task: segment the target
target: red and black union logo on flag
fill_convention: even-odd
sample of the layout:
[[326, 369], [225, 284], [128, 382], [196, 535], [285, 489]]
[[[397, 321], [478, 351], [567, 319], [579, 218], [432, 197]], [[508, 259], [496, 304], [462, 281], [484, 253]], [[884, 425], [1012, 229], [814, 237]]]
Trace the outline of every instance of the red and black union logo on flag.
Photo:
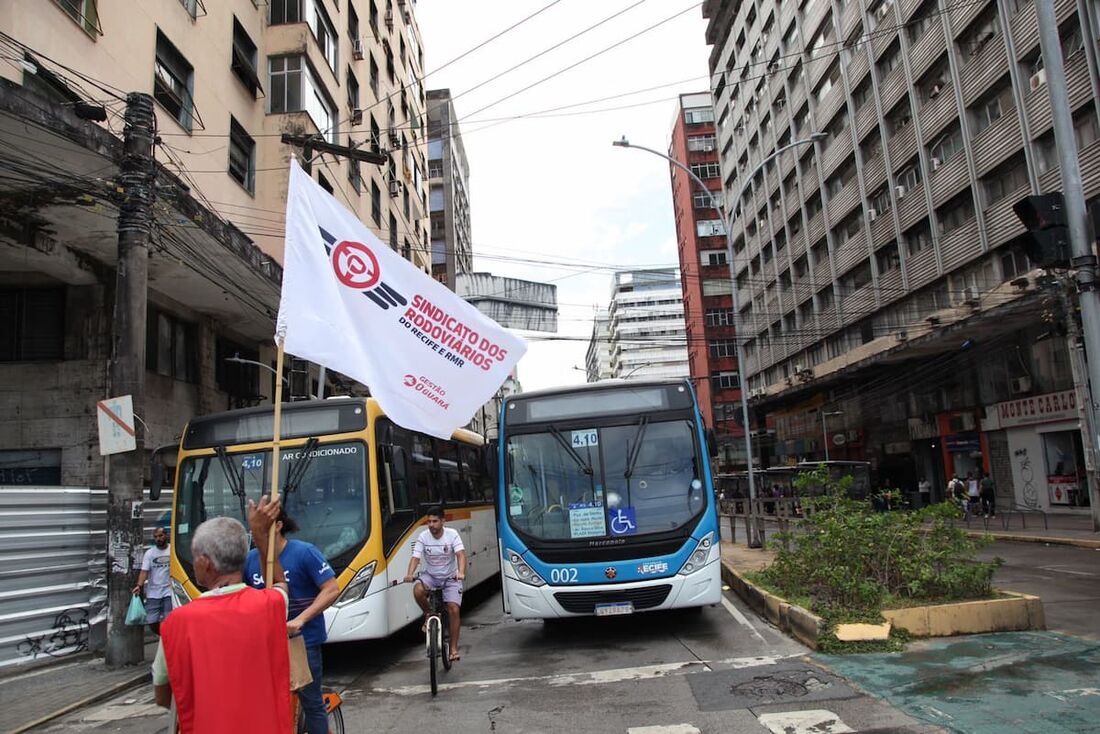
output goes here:
[[360, 291], [384, 311], [392, 307], [408, 305], [404, 296], [381, 279], [381, 270], [377, 257], [371, 249], [363, 243], [345, 240], [337, 242], [337, 238], [323, 228], [318, 227], [336, 277], [340, 283], [349, 288]]

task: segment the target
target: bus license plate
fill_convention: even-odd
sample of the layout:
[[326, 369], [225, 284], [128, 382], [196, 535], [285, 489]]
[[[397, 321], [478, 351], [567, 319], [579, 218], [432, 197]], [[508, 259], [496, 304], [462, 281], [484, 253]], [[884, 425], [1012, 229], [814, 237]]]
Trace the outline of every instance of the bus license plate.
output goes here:
[[634, 608], [632, 602], [620, 602], [616, 603], [597, 604], [595, 607], [595, 616], [607, 616], [633, 614]]

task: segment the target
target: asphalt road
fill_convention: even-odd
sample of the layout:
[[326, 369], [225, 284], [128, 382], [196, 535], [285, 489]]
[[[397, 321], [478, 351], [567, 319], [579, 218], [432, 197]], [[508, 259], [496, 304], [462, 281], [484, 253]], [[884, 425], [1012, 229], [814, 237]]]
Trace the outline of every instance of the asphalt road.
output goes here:
[[981, 558], [1001, 557], [1005, 563], [995, 574], [994, 583], [998, 588], [1037, 595], [1042, 598], [1048, 629], [1095, 640], [1100, 639], [1100, 615], [1096, 614], [1100, 599], [1100, 550], [1032, 542], [997, 541], [981, 552]]
[[[436, 699], [428, 692], [428, 667], [416, 629], [382, 641], [334, 646], [326, 651], [326, 684], [343, 692], [347, 732], [447, 731], [452, 732], [619, 732], [635, 734], [691, 734], [695, 732], [734, 732], [803, 731], [830, 732], [855, 731], [936, 731], [857, 689], [807, 656], [808, 650], [759, 620], [736, 600], [698, 611], [641, 614], [631, 617], [518, 622], [503, 616], [498, 589], [467, 596], [462, 635], [462, 658], [448, 674]], [[144, 688], [55, 722], [41, 731], [164, 732], [165, 716], [150, 705], [151, 690]]]

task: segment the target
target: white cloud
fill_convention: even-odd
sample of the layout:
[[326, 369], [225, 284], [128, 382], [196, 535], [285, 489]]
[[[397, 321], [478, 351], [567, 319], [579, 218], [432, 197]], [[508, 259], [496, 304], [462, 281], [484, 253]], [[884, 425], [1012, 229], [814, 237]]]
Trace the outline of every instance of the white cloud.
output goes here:
[[[576, 336], [578, 341], [541, 340], [533, 334], [530, 349], [518, 367], [525, 390], [583, 381], [584, 375], [571, 367], [583, 367], [594, 304], [607, 304], [611, 277], [608, 269], [676, 264], [676, 252], [668, 164], [645, 152], [612, 147], [611, 142], [625, 135], [634, 143], [666, 151], [679, 94], [707, 90], [707, 53], [700, 7], [683, 2], [623, 0], [615, 3], [563, 0], [535, 18], [448, 67], [435, 69], [549, 3], [496, 0], [419, 0], [415, 10], [423, 37], [428, 89], [451, 89], [469, 162], [472, 225], [476, 268], [558, 285], [560, 336]], [[603, 113], [478, 123], [622, 94], [673, 82], [678, 85], [563, 110], [556, 114], [620, 107]], [[503, 77], [465, 94], [483, 81], [633, 4], [619, 17]], [[688, 12], [594, 59], [495, 105], [503, 98], [684, 10]], [[592, 268], [588, 272], [542, 264], [546, 259], [580, 261]], [[501, 256], [536, 262], [501, 261]]]

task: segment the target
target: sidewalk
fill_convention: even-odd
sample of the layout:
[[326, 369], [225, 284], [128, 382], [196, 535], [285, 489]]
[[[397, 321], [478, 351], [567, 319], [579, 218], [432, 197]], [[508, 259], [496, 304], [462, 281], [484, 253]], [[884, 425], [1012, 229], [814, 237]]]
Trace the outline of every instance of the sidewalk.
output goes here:
[[113, 670], [107, 668], [102, 658], [94, 658], [89, 655], [78, 655], [39, 665], [32, 665], [5, 671], [0, 679], [0, 734], [16, 734], [29, 731], [71, 711], [112, 696], [149, 681], [151, 662], [156, 650], [156, 639], [146, 643], [145, 656], [146, 662], [139, 665]]
[[1022, 516], [1013, 510], [993, 518], [973, 517], [968, 524], [959, 519], [958, 526], [966, 528], [972, 535], [989, 535], [995, 539], [1022, 542], [1039, 542], [1064, 545], [1070, 545], [1087, 548], [1100, 548], [1100, 533], [1093, 532], [1091, 517], [1086, 515], [1071, 515], [1047, 513], [1045, 527], [1043, 515], [1036, 513], [1027, 513]]

